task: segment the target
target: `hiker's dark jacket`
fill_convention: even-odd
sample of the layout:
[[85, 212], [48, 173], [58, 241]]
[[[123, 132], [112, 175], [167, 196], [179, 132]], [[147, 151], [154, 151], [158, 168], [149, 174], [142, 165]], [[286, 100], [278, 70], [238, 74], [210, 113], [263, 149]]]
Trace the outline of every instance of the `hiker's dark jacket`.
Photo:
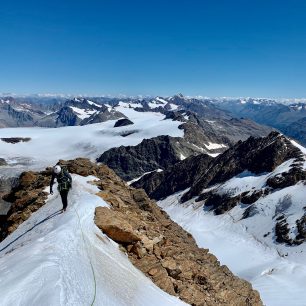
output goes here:
[[62, 169], [60, 173], [59, 174], [53, 173], [52, 174], [51, 182], [50, 183], [50, 191], [52, 191], [52, 189], [54, 182], [55, 178], [56, 178], [58, 183], [58, 187], [57, 187], [59, 192], [66, 190], [68, 191], [71, 187], [72, 183], [72, 178], [68, 171], [66, 169]]

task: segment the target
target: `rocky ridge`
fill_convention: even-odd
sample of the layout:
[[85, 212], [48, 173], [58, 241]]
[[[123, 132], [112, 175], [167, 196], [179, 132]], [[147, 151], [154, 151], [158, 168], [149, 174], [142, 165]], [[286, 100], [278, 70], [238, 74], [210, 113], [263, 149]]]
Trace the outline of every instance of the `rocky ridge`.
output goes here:
[[[218, 184], [223, 183], [244, 171], [249, 171], [256, 174], [270, 172], [287, 160], [291, 159], [295, 159], [295, 165], [289, 172], [279, 176], [272, 177], [267, 180], [267, 187], [274, 189], [287, 187], [292, 185], [299, 181], [304, 179], [306, 173], [300, 168], [304, 159], [299, 149], [291, 144], [287, 138], [277, 132], [271, 132], [267, 137], [257, 138], [251, 137], [244, 142], [240, 141], [235, 145], [217, 157], [213, 159], [204, 154], [197, 156], [192, 156], [174, 165], [163, 173], [148, 174], [144, 176], [139, 180], [133, 183], [133, 187], [144, 188], [151, 197], [158, 200], [178, 191], [190, 188], [182, 197], [182, 201], [186, 201], [194, 197], [198, 197], [200, 201], [209, 194], [201, 195], [202, 190]], [[243, 203], [255, 202], [256, 197], [260, 197], [263, 193], [258, 193], [251, 196], [242, 195], [236, 199], [236, 203], [242, 199]], [[230, 195], [223, 195], [221, 196], [215, 196], [212, 201], [217, 208], [219, 201], [228, 202]], [[183, 183], [182, 178], [186, 178]], [[266, 192], [270, 192], [267, 188]]]
[[[285, 137], [277, 132], [273, 132], [266, 137], [262, 138], [250, 138], [244, 142], [240, 142], [216, 158], [210, 160], [207, 155], [192, 156], [182, 161], [160, 173], [149, 173], [131, 185], [137, 188], [144, 188], [149, 195], [156, 200], [160, 200], [177, 192], [186, 190], [180, 198], [181, 202], [191, 201], [187, 203], [197, 202], [197, 206], [201, 205], [207, 211], [211, 211], [215, 214], [222, 214], [240, 206], [241, 214], [240, 218], [237, 208], [235, 211], [238, 215], [237, 220], [246, 219], [258, 214], [265, 209], [265, 198], [271, 198], [269, 209], [275, 212], [271, 216], [272, 220], [266, 220], [270, 225], [269, 233], [274, 232], [276, 242], [291, 245], [298, 245], [306, 241], [306, 227], [305, 208], [296, 205], [295, 212], [298, 218], [293, 222], [291, 217], [292, 211], [288, 210], [293, 204], [291, 200], [290, 187], [302, 190], [306, 180], [305, 155]], [[280, 194], [282, 190], [286, 190], [285, 196]]]
[[278, 166], [290, 159], [296, 159], [297, 162], [302, 162], [303, 160], [301, 152], [297, 147], [293, 146], [287, 138], [277, 132], [271, 132], [267, 137], [257, 138], [251, 137], [244, 142], [240, 141], [235, 145], [219, 156], [211, 163], [207, 169], [202, 169], [202, 173], [200, 178], [192, 184], [190, 190], [183, 196], [182, 200], [185, 201], [201, 194], [202, 190], [216, 184], [224, 182], [244, 171], [249, 171], [255, 174], [259, 174], [267, 172], [271, 172]]
[[[101, 197], [111, 205], [111, 209], [99, 207], [96, 210], [95, 222], [110, 238], [119, 243], [122, 250], [126, 252], [133, 264], [141, 270], [161, 288], [171, 294], [179, 297], [192, 305], [262, 305], [258, 293], [252, 289], [250, 284], [233, 275], [226, 266], [221, 266], [215, 257], [204, 249], [199, 249], [191, 235], [186, 233], [182, 228], [168, 218], [166, 213], [160, 210], [154, 201], [150, 200], [144, 191], [130, 187], [105, 165], [92, 163], [88, 160], [82, 158], [61, 163], [66, 165], [70, 172], [85, 176], [94, 175], [99, 179], [93, 182], [101, 190], [97, 195]], [[47, 194], [43, 190], [50, 182], [50, 169], [40, 172], [26, 172], [21, 175], [19, 183], [5, 198], [13, 203], [1, 230], [2, 239], [14, 230], [35, 211], [39, 209], [45, 202]]]
[[200, 154], [196, 156], [191, 156], [182, 161], [181, 161], [161, 172], [153, 172], [145, 175], [141, 178], [130, 185], [136, 188], [143, 188], [150, 197], [156, 200], [159, 200], [177, 192], [188, 188], [200, 177], [202, 169], [206, 169], [211, 162], [214, 161], [212, 157], [206, 154]]

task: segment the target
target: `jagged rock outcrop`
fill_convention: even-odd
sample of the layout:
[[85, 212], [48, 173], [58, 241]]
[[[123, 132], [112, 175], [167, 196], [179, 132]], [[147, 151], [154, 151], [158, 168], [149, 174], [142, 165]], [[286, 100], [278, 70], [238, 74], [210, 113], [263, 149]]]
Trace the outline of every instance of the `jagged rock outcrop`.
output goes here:
[[[98, 227], [113, 240], [119, 243], [127, 244], [131, 244], [135, 243], [141, 239], [135, 234], [131, 225], [125, 220], [125, 215], [119, 212], [117, 214], [108, 208], [104, 207], [98, 207], [96, 210], [96, 215], [95, 222]], [[103, 216], [103, 218], [100, 217]]]
[[[160, 200], [179, 191], [191, 188], [182, 196], [181, 201], [184, 202], [194, 197], [196, 202], [202, 201], [204, 206], [216, 214], [222, 214], [230, 210], [238, 204], [251, 205], [255, 203], [260, 199], [280, 189], [295, 185], [299, 182], [306, 180], [306, 172], [303, 166], [304, 162], [304, 158], [302, 152], [296, 147], [284, 136], [276, 132], [273, 132], [266, 137], [262, 138], [255, 138], [251, 137], [247, 141], [238, 143], [216, 158], [212, 158], [203, 154], [192, 156], [159, 173], [150, 173], [144, 176], [132, 184], [133, 187], [142, 188], [154, 199]], [[258, 174], [271, 173], [266, 179], [266, 183], [262, 186], [238, 193], [234, 190], [225, 192], [222, 187], [227, 181], [243, 173], [249, 173]], [[291, 159], [290, 167], [280, 173], [272, 174], [272, 171], [278, 166]], [[243, 218], [247, 218], [257, 213], [255, 208], [249, 208], [243, 214]], [[205, 192], [202, 190], [212, 188], [212, 189]]]
[[83, 125], [92, 124], [104, 122], [110, 120], [114, 120], [119, 118], [123, 118], [126, 116], [121, 113], [112, 109], [113, 110], [108, 110], [108, 108], [104, 106], [102, 110], [96, 112], [89, 117], [81, 121], [80, 125]]
[[8, 202], [12, 203], [12, 204], [6, 216], [3, 217], [3, 221], [0, 225], [0, 241], [4, 239], [8, 235], [14, 231], [20, 224], [29, 218], [32, 213], [36, 211], [45, 204], [45, 201], [47, 197], [47, 193], [43, 191], [45, 187], [49, 184], [50, 180], [48, 171], [44, 171], [39, 173], [33, 172], [23, 172], [20, 176], [19, 181], [9, 194], [3, 196], [3, 199]]
[[[11, 205], [6, 201], [3, 199], [1, 198], [5, 195], [18, 183], [18, 177], [11, 176], [7, 176], [2, 174], [0, 176], [0, 217], [1, 221], [3, 218], [2, 215], [6, 215]], [[1, 229], [1, 224], [4, 222], [2, 221], [0, 223], [0, 227]], [[0, 239], [1, 241], [1, 237]]]
[[80, 124], [81, 120], [73, 111], [69, 106], [64, 106], [58, 111], [54, 113], [48, 115], [40, 119], [36, 122], [35, 123], [36, 126], [45, 127], [56, 127], [71, 126], [75, 126]]
[[113, 148], [103, 153], [96, 161], [104, 163], [116, 172], [117, 175], [126, 180], [130, 180], [139, 177], [145, 173], [159, 169], [163, 170], [172, 165], [178, 162], [183, 158], [196, 153], [193, 149], [184, 145], [184, 139], [177, 137], [163, 136], [160, 136], [149, 139], [144, 139], [139, 145], [133, 146], [122, 146], [115, 148]]
[[289, 171], [272, 177], [267, 180], [267, 186], [268, 186], [274, 189], [288, 187], [294, 185], [298, 182], [304, 180], [306, 180], [306, 172], [301, 168], [301, 164], [299, 165], [293, 166]]
[[32, 112], [30, 112], [26, 110], [17, 110], [21, 108], [18, 107], [14, 108], [14, 106], [15, 102], [13, 98], [8, 98], [6, 99], [6, 103], [1, 103], [1, 98], [0, 101], [0, 128], [3, 127], [25, 127], [32, 126], [34, 122], [34, 120], [38, 117]]
[[182, 201], [186, 201], [192, 197], [200, 195], [203, 189], [207, 188], [215, 184], [224, 182], [238, 174], [246, 170], [256, 174], [273, 171], [277, 166], [290, 159], [302, 160], [302, 156], [301, 152], [297, 147], [293, 146], [287, 138], [276, 132], [271, 132], [267, 137], [259, 138], [250, 137], [247, 141], [243, 142], [239, 141], [238, 143], [216, 158], [214, 160], [206, 169], [202, 169], [201, 178], [193, 183], [189, 191], [182, 197]]
[[[168, 215], [159, 209], [154, 201], [150, 200], [143, 190], [130, 187], [111, 170], [103, 164], [98, 165], [82, 158], [61, 163], [66, 165], [70, 172], [85, 176], [94, 175], [99, 179], [91, 182], [98, 186], [101, 191], [97, 194], [110, 204], [110, 208], [97, 208], [95, 219], [97, 225], [114, 240], [120, 243], [121, 248], [129, 257], [132, 263], [152, 279], [154, 283], [167, 292], [178, 297], [192, 305], [262, 305], [259, 295], [256, 291], [252, 289], [249, 283], [233, 275], [226, 266], [221, 266], [216, 257], [211, 254], [207, 250], [198, 248], [193, 238], [178, 225], [169, 219]], [[21, 175], [19, 185], [6, 197], [14, 203], [5, 222], [9, 224], [9, 231], [3, 232], [1, 227], [2, 237], [11, 232], [24, 220], [28, 218], [31, 214], [44, 204], [46, 196], [42, 189], [49, 184], [50, 176], [50, 169], [39, 173], [33, 172], [26, 172]]]

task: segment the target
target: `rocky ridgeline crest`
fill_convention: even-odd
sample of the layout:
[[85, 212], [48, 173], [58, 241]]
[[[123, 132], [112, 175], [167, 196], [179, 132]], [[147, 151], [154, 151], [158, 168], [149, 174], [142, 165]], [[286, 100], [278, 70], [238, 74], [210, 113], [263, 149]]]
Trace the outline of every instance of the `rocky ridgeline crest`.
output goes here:
[[[222, 214], [241, 204], [248, 205], [243, 214], [243, 218], [248, 218], [256, 212], [256, 202], [261, 199], [281, 189], [293, 186], [299, 183], [305, 184], [306, 178], [306, 172], [304, 168], [305, 158], [302, 152], [285, 137], [277, 132], [272, 132], [267, 137], [257, 138], [251, 137], [245, 141], [241, 141], [214, 159], [206, 155], [191, 156], [162, 172], [148, 174], [132, 184], [133, 187], [142, 188], [154, 199], [159, 200], [182, 190], [189, 189], [182, 197], [180, 201], [184, 202], [194, 198], [196, 202], [202, 202], [205, 208], [212, 211], [216, 214]], [[233, 195], [230, 191], [226, 192], [219, 191], [219, 186], [245, 171], [257, 174], [271, 173], [263, 187], [256, 189], [252, 189]], [[295, 238], [289, 234], [290, 230], [285, 214], [275, 216], [275, 225], [274, 229], [276, 242], [292, 245], [297, 245], [306, 241], [306, 214], [296, 221], [297, 228]], [[284, 162], [292, 160], [290, 168], [281, 173], [271, 175], [273, 171]]]
[[[170, 294], [175, 295], [192, 305], [262, 305], [259, 294], [251, 288], [249, 283], [233, 275], [226, 266], [221, 266], [217, 259], [205, 249], [198, 248], [193, 238], [178, 225], [169, 219], [166, 213], [160, 210], [154, 201], [150, 200], [144, 191], [130, 187], [116, 175], [113, 171], [103, 164], [97, 165], [86, 159], [80, 159], [60, 162], [67, 166], [70, 173], [74, 173], [84, 176], [93, 175], [99, 178], [93, 182], [100, 190], [97, 195], [111, 205], [110, 209], [103, 207], [97, 207], [95, 215], [95, 222], [102, 231], [119, 244], [122, 250], [127, 253], [132, 263], [147, 275], [157, 285]], [[44, 205], [47, 195], [43, 190], [50, 182], [50, 169], [40, 172], [26, 172], [21, 175], [19, 185], [5, 198], [13, 203], [1, 230], [2, 239], [12, 232], [35, 211]]]
[[[256, 174], [270, 172], [287, 160], [291, 159], [295, 160], [294, 166], [289, 172], [279, 176], [269, 178], [267, 184], [270, 189], [284, 188], [294, 184], [305, 177], [305, 171], [302, 170], [301, 165], [304, 160], [301, 151], [296, 147], [284, 136], [276, 132], [271, 132], [267, 137], [257, 138], [251, 137], [244, 142], [240, 141], [236, 144], [214, 159], [204, 154], [196, 156], [192, 156], [178, 163], [161, 173], [148, 174], [132, 185], [137, 188], [144, 188], [149, 195], [155, 199], [159, 200], [173, 193], [190, 187], [190, 190], [183, 195], [182, 201], [186, 201], [194, 197], [199, 197], [199, 201], [208, 194], [202, 195], [202, 190], [226, 181], [245, 171], [249, 171]], [[249, 196], [242, 194], [236, 202], [242, 198], [243, 203], [252, 203], [260, 196], [260, 192], [256, 191], [256, 195]], [[220, 201], [214, 205], [219, 207]], [[228, 195], [224, 202], [228, 202]], [[182, 182], [183, 177], [187, 178]], [[268, 192], [268, 189], [262, 192]], [[213, 200], [218, 200], [217, 197]]]
[[194, 182], [191, 186], [190, 190], [182, 197], [182, 201], [186, 201], [195, 196], [199, 196], [204, 189], [219, 183], [222, 183], [239, 174], [245, 171], [249, 171], [255, 174], [259, 174], [273, 171], [278, 166], [290, 159], [295, 159], [297, 164], [303, 161], [303, 157], [301, 151], [296, 147], [285, 137], [277, 132], [271, 132], [267, 137], [257, 138], [251, 137], [244, 142], [240, 141], [235, 145], [225, 152], [217, 157], [206, 169], [203, 169], [200, 179]]

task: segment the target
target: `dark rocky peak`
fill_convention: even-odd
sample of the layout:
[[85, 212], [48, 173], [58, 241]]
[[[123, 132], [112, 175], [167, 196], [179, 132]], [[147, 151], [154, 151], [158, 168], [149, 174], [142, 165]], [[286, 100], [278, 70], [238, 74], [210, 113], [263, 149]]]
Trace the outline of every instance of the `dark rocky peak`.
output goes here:
[[[198, 124], [199, 122], [197, 117], [196, 114], [190, 111], [182, 110], [169, 110], [165, 112], [165, 120], [167, 119], [171, 119], [174, 121], [178, 121], [185, 122], [189, 121]], [[165, 108], [166, 110], [166, 105]]]
[[170, 167], [164, 171], [160, 172], [153, 172], [145, 175], [140, 179], [131, 185], [136, 188], [140, 188], [144, 189], [149, 196], [155, 200], [159, 200], [175, 193], [176, 192], [189, 188], [192, 184], [198, 177], [202, 170], [202, 169], [206, 169], [213, 159], [214, 158], [210, 156], [205, 154], [200, 154], [196, 156], [190, 156], [184, 160], [181, 161]]
[[153, 171], [159, 169], [164, 169], [171, 165], [175, 164], [177, 162], [181, 160], [174, 148], [175, 142], [179, 139], [168, 136], [160, 136], [150, 139], [144, 139], [139, 145], [133, 146], [121, 146], [117, 148], [113, 148], [103, 153], [96, 161], [104, 163], [116, 172], [117, 175], [126, 180], [130, 180], [140, 176], [147, 172]]
[[177, 105], [182, 105], [189, 101], [188, 100], [183, 94], [179, 93], [180, 94], [177, 94], [169, 98], [168, 97], [168, 101]]
[[197, 114], [197, 115], [207, 119], [213, 119], [218, 118], [218, 119], [222, 118], [226, 118], [230, 119], [232, 117], [226, 111], [222, 110], [209, 100], [203, 100], [195, 98], [188, 98], [176, 95], [169, 99], [172, 103], [180, 106], [180, 108]]
[[194, 181], [189, 191], [182, 197], [182, 201], [186, 201], [195, 196], [199, 196], [204, 189], [219, 183], [222, 183], [239, 174], [246, 170], [256, 174], [259, 174], [273, 171], [278, 166], [290, 159], [295, 159], [298, 161], [303, 161], [303, 153], [296, 147], [284, 136], [277, 132], [271, 132], [267, 137], [257, 138], [251, 137], [244, 142], [240, 141], [235, 145], [213, 160], [211, 164], [206, 169], [202, 169], [201, 175], [199, 179]]
[[69, 106], [65, 106], [58, 111], [57, 114], [58, 115], [55, 122], [56, 126], [56, 127], [65, 126], [73, 126], [78, 125], [81, 120], [78, 117]]
[[102, 106], [100, 110], [95, 112], [87, 118], [83, 119], [80, 124], [81, 125], [93, 124], [98, 123], [104, 122], [109, 120], [113, 120], [121, 118], [126, 118], [126, 116], [120, 112], [117, 111], [113, 108], [109, 108], [105, 106]]
[[66, 106], [70, 106], [82, 109], [91, 110], [107, 110], [107, 107], [104, 105], [100, 105], [84, 98], [74, 98], [74, 99], [66, 101], [64, 105]]
[[29, 125], [33, 123], [33, 117], [30, 112], [26, 111], [18, 110], [13, 107], [11, 103], [7, 103], [3, 105], [2, 109], [4, 109], [9, 117], [16, 122], [16, 126], [25, 126]]

